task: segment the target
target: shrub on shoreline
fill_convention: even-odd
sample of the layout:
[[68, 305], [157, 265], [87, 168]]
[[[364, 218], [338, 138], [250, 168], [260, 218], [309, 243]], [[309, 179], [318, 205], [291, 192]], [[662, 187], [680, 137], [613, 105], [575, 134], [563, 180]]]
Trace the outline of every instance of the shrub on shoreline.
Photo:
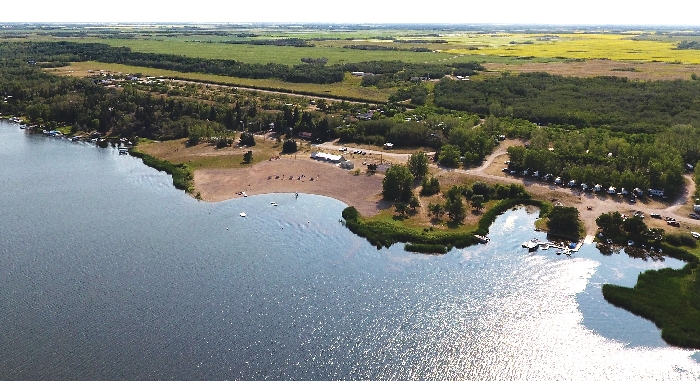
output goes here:
[[173, 180], [173, 184], [175, 188], [183, 190], [188, 193], [192, 193], [194, 189], [192, 182], [193, 182], [193, 175], [191, 169], [185, 164], [174, 164], [168, 161], [159, 159], [147, 154], [132, 149], [129, 151], [131, 155], [142, 159], [144, 164], [160, 171], [163, 171], [171, 175]]

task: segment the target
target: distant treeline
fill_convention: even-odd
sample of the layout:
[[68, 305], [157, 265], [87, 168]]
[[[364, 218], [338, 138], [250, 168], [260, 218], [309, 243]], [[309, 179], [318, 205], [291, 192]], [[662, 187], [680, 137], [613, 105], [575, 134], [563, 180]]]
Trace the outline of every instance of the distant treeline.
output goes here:
[[312, 47], [315, 45], [308, 43], [307, 40], [296, 38], [284, 38], [282, 39], [270, 39], [248, 40], [228, 40], [222, 42], [229, 44], [239, 44], [262, 45], [284, 46], [301, 47]]
[[181, 72], [192, 72], [257, 79], [274, 78], [293, 83], [311, 83], [324, 84], [341, 82], [346, 71], [360, 71], [393, 75], [404, 74], [390, 80], [407, 80], [414, 76], [430, 76], [434, 78], [453, 73], [472, 73], [483, 68], [478, 63], [451, 63], [450, 66], [434, 64], [417, 64], [398, 61], [378, 61], [359, 63], [325, 65], [326, 60], [322, 58], [315, 59], [306, 58], [304, 63], [292, 66], [272, 63], [262, 64], [249, 64], [233, 60], [195, 58], [178, 55], [135, 52], [126, 47], [113, 47], [105, 44], [65, 42], [1, 42], [0, 47], [0, 57], [13, 57], [20, 60], [42, 62], [67, 62], [96, 61], [171, 70]]
[[441, 39], [426, 40], [418, 39], [404, 39], [400, 40], [398, 39], [394, 39], [393, 42], [398, 43], [404, 43], [425, 44], [447, 44], [448, 42], [447, 40]]
[[355, 72], [360, 72], [371, 73], [374, 75], [364, 75], [361, 85], [366, 87], [373, 86], [380, 88], [384, 88], [401, 86], [403, 82], [409, 81], [415, 78], [426, 79], [438, 79], [447, 75], [464, 76], [472, 76], [485, 69], [482, 65], [476, 62], [454, 62], [447, 64], [437, 64], [407, 63], [400, 61], [369, 61], [371, 62], [351, 63], [346, 64], [345, 67], [348, 71]]
[[700, 50], [700, 41], [685, 41], [685, 40], [679, 43], [678, 42], [677, 49], [682, 50]]
[[0, 43], [0, 55], [7, 56], [23, 56], [28, 60], [33, 60], [39, 62], [66, 61], [70, 62], [83, 61], [97, 61], [109, 63], [115, 63], [185, 72], [195, 72], [219, 75], [261, 79], [266, 78], [277, 78], [288, 82], [305, 83], [318, 83], [323, 84], [343, 81], [344, 71], [341, 65], [325, 66], [302, 64], [291, 66], [270, 63], [266, 64], [248, 64], [232, 60], [194, 58], [177, 55], [134, 52], [125, 47], [112, 47], [107, 44], [63, 42], [33, 42], [31, 43]]
[[342, 47], [346, 49], [363, 50], [390, 51], [401, 51], [424, 52], [432, 52], [432, 49], [421, 47], [402, 48], [396, 47], [379, 45], [367, 44], [362, 44], [358, 45], [346, 45]]
[[670, 125], [696, 123], [700, 118], [700, 83], [696, 81], [632, 81], [625, 78], [610, 77], [581, 78], [557, 76], [544, 73], [523, 73], [519, 75], [507, 75], [481, 81], [457, 81], [442, 79], [434, 88], [436, 105], [450, 109], [472, 112], [481, 115], [511, 116], [541, 124], [567, 125], [571, 128], [602, 127], [620, 131], [652, 133]]

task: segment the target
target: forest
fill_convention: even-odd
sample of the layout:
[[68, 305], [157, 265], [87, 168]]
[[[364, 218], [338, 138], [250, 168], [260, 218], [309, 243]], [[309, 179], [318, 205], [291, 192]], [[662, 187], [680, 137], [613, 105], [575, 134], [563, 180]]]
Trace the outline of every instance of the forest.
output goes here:
[[435, 87], [435, 105], [449, 109], [466, 111], [483, 115], [510, 116], [544, 125], [561, 125], [568, 129], [576, 129], [590, 127], [601, 127], [615, 131], [646, 133], [656, 133], [671, 125], [697, 123], [700, 117], [700, 81], [633, 81], [618, 77], [601, 77], [587, 78], [556, 76], [545, 73], [523, 73], [519, 75], [504, 74], [497, 78], [491, 78], [481, 81], [457, 81], [442, 79]]

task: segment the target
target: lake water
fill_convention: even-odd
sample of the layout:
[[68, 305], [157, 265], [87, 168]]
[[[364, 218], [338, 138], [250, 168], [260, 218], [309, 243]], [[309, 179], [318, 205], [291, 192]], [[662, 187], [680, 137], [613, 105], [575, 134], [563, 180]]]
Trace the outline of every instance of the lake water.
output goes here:
[[605, 257], [589, 244], [571, 258], [555, 255], [554, 250], [527, 253], [519, 243], [544, 234], [532, 230], [536, 215], [521, 209], [501, 215], [490, 230], [491, 243], [435, 256], [406, 253], [401, 244], [380, 251], [348, 231], [339, 221], [344, 204], [329, 198], [309, 195], [273, 194], [213, 203], [199, 202], [172, 187], [170, 176], [144, 166], [138, 159], [88, 144], [27, 134], [12, 124], [0, 122], [0, 380], [247, 380], [251, 379], [344, 380], [687, 380], [700, 378], [696, 352], [666, 346], [654, 324], [604, 302], [599, 288], [604, 282], [633, 286], [640, 270], [683, 266], [679, 261], [654, 262], [631, 259], [622, 254]]

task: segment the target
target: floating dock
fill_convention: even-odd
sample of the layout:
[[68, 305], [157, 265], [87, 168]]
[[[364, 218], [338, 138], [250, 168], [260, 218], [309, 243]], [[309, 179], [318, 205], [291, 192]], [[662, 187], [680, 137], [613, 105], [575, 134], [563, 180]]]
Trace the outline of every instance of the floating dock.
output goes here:
[[557, 255], [563, 254], [570, 255], [575, 252], [578, 252], [584, 243], [584, 241], [579, 241], [568, 246], [565, 246], [561, 244], [547, 241], [540, 241], [537, 239], [533, 239], [528, 241], [523, 242], [522, 247], [528, 249], [528, 251], [534, 251], [541, 247], [545, 250], [552, 248], [557, 249]]

